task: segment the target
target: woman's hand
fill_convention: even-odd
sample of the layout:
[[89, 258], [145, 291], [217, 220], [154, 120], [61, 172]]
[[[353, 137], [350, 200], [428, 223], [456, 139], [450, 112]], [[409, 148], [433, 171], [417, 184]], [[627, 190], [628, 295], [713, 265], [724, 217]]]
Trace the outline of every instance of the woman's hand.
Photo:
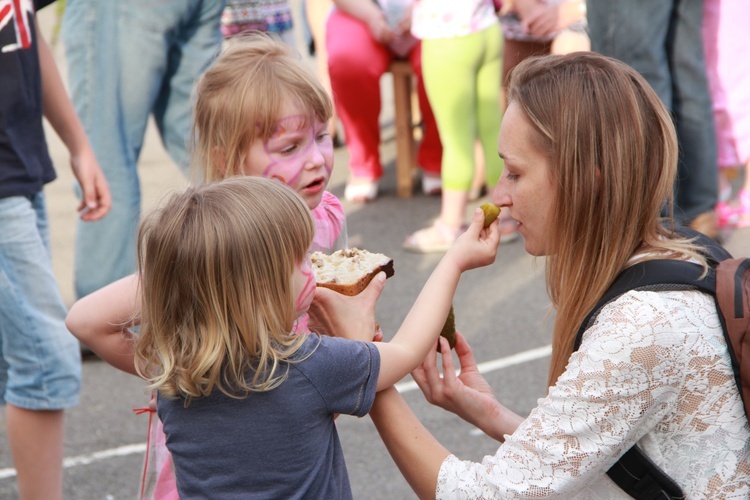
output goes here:
[[367, 20], [367, 25], [370, 30], [372, 35], [375, 40], [384, 45], [391, 43], [397, 36], [395, 31], [389, 27], [384, 13], [378, 10], [377, 12], [372, 14]]
[[399, 22], [396, 28], [395, 33], [399, 36], [410, 33], [411, 29], [412, 22], [413, 4], [405, 8], [403, 18]]
[[540, 38], [550, 36], [583, 19], [585, 11], [582, 8], [581, 0], [570, 0], [561, 4], [552, 6], [540, 6], [522, 18], [522, 26], [525, 32]]
[[347, 296], [322, 287], [317, 287], [313, 301], [308, 311], [309, 317], [308, 325], [311, 331], [326, 335], [365, 341], [381, 340], [382, 336], [375, 320], [375, 309], [377, 301], [384, 289], [386, 277], [384, 272], [380, 272], [361, 293], [355, 296]]
[[504, 435], [513, 432], [523, 419], [509, 411], [498, 402], [493, 393], [491, 388], [479, 371], [470, 346], [463, 335], [457, 331], [455, 350], [461, 366], [460, 374], [456, 375], [453, 359], [447, 340], [443, 336], [439, 338], [440, 351], [448, 354], [442, 355], [443, 375], [438, 372], [435, 352], [430, 352], [421, 366], [412, 372], [412, 376], [424, 394], [428, 402], [454, 413], [463, 419], [479, 428], [489, 436], [499, 441], [504, 441]]

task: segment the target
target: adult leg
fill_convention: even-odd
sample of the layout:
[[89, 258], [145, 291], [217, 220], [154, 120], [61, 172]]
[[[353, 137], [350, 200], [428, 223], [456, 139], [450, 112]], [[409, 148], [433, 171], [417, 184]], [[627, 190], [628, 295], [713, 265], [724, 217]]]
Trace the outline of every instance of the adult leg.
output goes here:
[[80, 385], [80, 355], [78, 343], [65, 327], [64, 321], [66, 313], [53, 272], [49, 251], [49, 239], [43, 193], [30, 199], [23, 197], [0, 198], [0, 325], [0, 399], [5, 403], [10, 450], [17, 473], [20, 498], [62, 498], [63, 410], [77, 404]]
[[587, 15], [592, 51], [621, 60], [631, 66], [644, 76], [668, 108], [672, 107], [672, 80], [668, 57], [665, 48], [668, 38], [673, 8], [673, 0], [620, 0], [613, 2], [606, 0], [587, 0]]
[[27, 410], [8, 403], [6, 407], [6, 419], [9, 444], [14, 466], [17, 472], [17, 479], [20, 499], [62, 499], [63, 480], [62, 467], [63, 454], [64, 414], [62, 410], [50, 411]]
[[220, 50], [222, 39], [220, 28], [220, 20], [224, 2], [219, 0], [193, 0], [189, 2], [157, 4], [153, 8], [154, 12], [146, 13], [152, 20], [155, 16], [168, 31], [159, 34], [158, 46], [163, 39], [167, 50], [166, 68], [154, 69], [164, 74], [163, 81], [154, 105], [154, 118], [161, 135], [164, 146], [177, 165], [187, 174], [189, 164], [188, 144], [192, 123], [192, 112], [193, 106], [192, 93], [195, 82], [213, 60]]
[[338, 10], [334, 10], [329, 18], [326, 29], [326, 42], [328, 53], [328, 65], [335, 106], [344, 128], [346, 145], [349, 153], [349, 168], [351, 177], [355, 180], [374, 181], [380, 178], [383, 173], [379, 154], [380, 134], [379, 117], [381, 109], [381, 97], [380, 80], [394, 56], [373, 38], [368, 28], [360, 21]]
[[137, 43], [150, 35], [151, 29], [139, 29], [134, 20], [143, 17], [144, 4], [132, 1], [104, 2], [97, 0], [67, 0], [63, 23], [63, 38], [65, 45], [71, 96], [110, 187], [113, 203], [107, 218], [94, 222], [77, 222], [74, 278], [77, 297], [81, 297], [134, 271], [136, 266], [136, 234], [139, 221], [141, 196], [137, 170], [137, 162], [149, 116], [161, 84], [162, 75], [157, 68], [166, 66], [166, 48], [156, 41], [142, 45]]
[[714, 209], [718, 199], [718, 182], [717, 149], [711, 98], [709, 94], [702, 36], [702, 1], [678, 1], [674, 12], [672, 36], [667, 46], [671, 64], [673, 88], [673, 113], [681, 151], [681, 159], [676, 192], [676, 211], [683, 221], [693, 224], [695, 228], [713, 237], [718, 234]]
[[700, 222], [698, 229], [712, 236], [716, 234], [716, 219], [713, 209], [718, 197], [715, 136], [707, 88], [700, 27], [702, 1], [678, 2], [671, 0], [621, 0], [615, 3], [604, 0], [588, 0], [587, 13], [592, 50], [624, 61], [642, 74], [673, 114], [681, 153], [678, 180], [675, 187], [675, 217], [679, 223]]
[[422, 72], [422, 66], [421, 43], [417, 43], [408, 56], [417, 80], [417, 93], [423, 125], [423, 138], [419, 146], [417, 157], [418, 164], [426, 174], [434, 176], [440, 176], [441, 170], [442, 148], [440, 136], [434, 114], [431, 107], [425, 88]]
[[503, 41], [500, 26], [496, 25], [481, 32], [484, 39], [484, 57], [477, 74], [477, 87], [476, 112], [478, 128], [478, 134], [483, 151], [485, 169], [486, 183], [488, 190], [493, 189], [500, 177], [503, 167], [502, 159], [497, 155], [497, 143], [501, 122], [501, 111], [497, 89], [501, 86], [502, 45]]
[[416, 232], [406, 239], [404, 246], [407, 250], [426, 252], [447, 250], [461, 231], [474, 171], [474, 142], [477, 135], [477, 74], [484, 58], [481, 32], [467, 36], [452, 38], [422, 40], [422, 63], [425, 86], [437, 123], [443, 148], [441, 173], [443, 184], [440, 215], [433, 226]]

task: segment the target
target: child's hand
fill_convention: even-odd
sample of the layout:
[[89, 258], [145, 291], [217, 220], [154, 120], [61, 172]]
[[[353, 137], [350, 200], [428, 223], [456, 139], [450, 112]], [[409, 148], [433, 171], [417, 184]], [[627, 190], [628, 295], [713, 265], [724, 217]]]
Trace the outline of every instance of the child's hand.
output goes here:
[[487, 228], [483, 228], [485, 219], [484, 212], [478, 207], [474, 214], [470, 225], [466, 232], [460, 235], [445, 257], [452, 260], [461, 272], [494, 263], [500, 241], [500, 236], [497, 220], [493, 221]]
[[99, 220], [105, 216], [111, 208], [112, 200], [108, 184], [94, 155], [90, 148], [86, 148], [76, 155], [72, 155], [70, 160], [72, 170], [81, 187], [82, 193], [82, 199], [77, 209], [80, 213], [81, 220], [89, 222]]

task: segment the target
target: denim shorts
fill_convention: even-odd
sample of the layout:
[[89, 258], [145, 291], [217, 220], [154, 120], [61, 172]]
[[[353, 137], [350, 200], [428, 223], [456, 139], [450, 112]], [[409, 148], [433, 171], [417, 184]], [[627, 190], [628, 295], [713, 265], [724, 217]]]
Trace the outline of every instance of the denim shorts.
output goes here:
[[19, 196], [0, 198], [0, 403], [9, 403], [29, 410], [61, 410], [77, 404], [81, 377], [80, 344], [65, 326], [66, 309], [62, 301], [52, 269], [49, 247], [49, 233], [43, 192], [30, 197]]

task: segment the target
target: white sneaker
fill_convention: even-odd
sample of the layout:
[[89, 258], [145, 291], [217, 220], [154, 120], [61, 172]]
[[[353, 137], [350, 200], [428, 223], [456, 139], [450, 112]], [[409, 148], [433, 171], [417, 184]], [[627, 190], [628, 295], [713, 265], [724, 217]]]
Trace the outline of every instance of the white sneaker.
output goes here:
[[428, 196], [433, 196], [440, 195], [442, 191], [442, 179], [440, 175], [436, 175], [422, 174], [422, 189], [424, 194]]
[[345, 188], [344, 196], [347, 201], [358, 203], [364, 203], [373, 201], [377, 198], [379, 185], [379, 181], [377, 179], [372, 181], [367, 181], [354, 183], [348, 182]]

